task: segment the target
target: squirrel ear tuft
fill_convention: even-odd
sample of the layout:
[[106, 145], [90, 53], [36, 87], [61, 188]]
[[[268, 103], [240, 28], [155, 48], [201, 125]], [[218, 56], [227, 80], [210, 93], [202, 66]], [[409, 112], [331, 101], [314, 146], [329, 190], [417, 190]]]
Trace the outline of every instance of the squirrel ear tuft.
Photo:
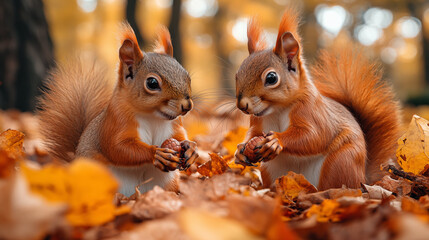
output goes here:
[[166, 54], [171, 56], [172, 58], [173, 56], [173, 48], [170, 34], [168, 30], [165, 26], [162, 26], [158, 31], [158, 38], [155, 47], [154, 52], [161, 54]]
[[128, 23], [123, 23], [121, 27], [121, 42], [122, 44], [119, 50], [119, 55], [121, 62], [125, 63], [127, 65], [131, 65], [143, 58], [143, 56], [142, 52], [139, 47], [134, 31]]
[[247, 32], [248, 42], [248, 48], [249, 54], [251, 54], [256, 51], [260, 51], [265, 49], [267, 44], [266, 43], [265, 39], [261, 36], [262, 31], [260, 26], [256, 18], [254, 17], [252, 18], [251, 18], [248, 24]]
[[[274, 47], [273, 52], [279, 56], [283, 56], [285, 48], [284, 44], [285, 40], [290, 41], [290, 43], [297, 42], [299, 50], [299, 42], [301, 41], [300, 37], [298, 33], [298, 29], [300, 21], [299, 11], [294, 7], [290, 7], [285, 10], [280, 24], [275, 48]], [[293, 42], [292, 40], [293, 37]]]

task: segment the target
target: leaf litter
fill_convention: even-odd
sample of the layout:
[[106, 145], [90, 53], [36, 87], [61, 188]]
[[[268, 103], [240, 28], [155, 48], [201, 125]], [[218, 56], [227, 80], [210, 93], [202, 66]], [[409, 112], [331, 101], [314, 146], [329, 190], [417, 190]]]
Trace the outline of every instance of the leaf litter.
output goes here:
[[[33, 122], [36, 118], [24, 114], [20, 115], [15, 112], [13, 118], [25, 133], [14, 130], [4, 131], [0, 136], [0, 233], [0, 239], [351, 239], [426, 239], [429, 234], [429, 182], [428, 171], [429, 161], [426, 150], [426, 140], [429, 135], [429, 128], [426, 120], [414, 115], [407, 132], [398, 140], [397, 163], [383, 167], [386, 175], [373, 185], [362, 184], [358, 190], [345, 187], [319, 191], [300, 174], [289, 172], [277, 180], [273, 189], [262, 188], [259, 167], [245, 167], [234, 163], [234, 147], [243, 141], [246, 125], [236, 126], [237, 119], [230, 119], [230, 131], [216, 132], [211, 121], [217, 117], [207, 116], [207, 120], [192, 129], [192, 136], [207, 154], [207, 158], [199, 159], [197, 166], [180, 173], [179, 193], [170, 192], [158, 187], [146, 193], [137, 192], [129, 198], [117, 193], [118, 183], [105, 166], [90, 159], [78, 159], [67, 165], [52, 158], [44, 150]], [[11, 113], [1, 112], [0, 118], [5, 118]]]

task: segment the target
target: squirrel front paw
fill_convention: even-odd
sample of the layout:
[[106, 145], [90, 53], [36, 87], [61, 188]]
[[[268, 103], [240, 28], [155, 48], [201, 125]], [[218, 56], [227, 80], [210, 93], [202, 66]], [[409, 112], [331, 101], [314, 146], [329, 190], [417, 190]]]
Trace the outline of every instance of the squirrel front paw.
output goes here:
[[153, 161], [154, 166], [165, 172], [172, 171], [176, 170], [179, 166], [181, 161], [176, 151], [173, 150], [168, 148], [157, 148], [155, 153], [155, 157]]
[[280, 143], [279, 139], [275, 133], [271, 131], [267, 134], [266, 134], [264, 139], [258, 143], [255, 149], [259, 149], [255, 152], [259, 157], [260, 155], [260, 159], [264, 161], [268, 161], [273, 159], [280, 154], [280, 153], [283, 149], [283, 148]]
[[195, 142], [187, 140], [185, 140], [181, 142], [181, 146], [184, 152], [182, 156], [181, 162], [179, 168], [181, 171], [186, 170], [193, 164], [194, 164], [199, 155], [198, 154], [197, 149], [197, 145]]
[[242, 143], [237, 145], [237, 149], [235, 153], [235, 163], [238, 164], [245, 166], [255, 166], [254, 163], [256, 163], [260, 160], [258, 159], [251, 159], [249, 158], [244, 154], [247, 143]]

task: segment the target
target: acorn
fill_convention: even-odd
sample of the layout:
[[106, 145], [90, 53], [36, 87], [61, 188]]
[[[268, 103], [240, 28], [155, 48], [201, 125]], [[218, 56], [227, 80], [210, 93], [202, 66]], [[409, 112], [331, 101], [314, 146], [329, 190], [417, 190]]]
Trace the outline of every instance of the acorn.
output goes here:
[[179, 153], [181, 153], [182, 149], [181, 143], [177, 140], [173, 138], [169, 138], [162, 143], [161, 148], [166, 148], [171, 149]]
[[184, 158], [184, 154], [188, 147], [190, 146], [185, 146], [186, 144], [181, 143], [177, 140], [173, 138], [169, 138], [162, 143], [161, 148], [166, 148], [171, 149], [177, 152], [177, 154], [176, 154], [180, 159], [180, 163], [178, 167], [178, 169], [182, 171], [187, 169], [186, 163]]
[[247, 158], [247, 159], [250, 163], [254, 163], [258, 162], [259, 158], [260, 158], [259, 154], [255, 153], [260, 149], [256, 149], [256, 145], [257, 146], [264, 140], [264, 136], [256, 136], [249, 140], [245, 146], [243, 153]]

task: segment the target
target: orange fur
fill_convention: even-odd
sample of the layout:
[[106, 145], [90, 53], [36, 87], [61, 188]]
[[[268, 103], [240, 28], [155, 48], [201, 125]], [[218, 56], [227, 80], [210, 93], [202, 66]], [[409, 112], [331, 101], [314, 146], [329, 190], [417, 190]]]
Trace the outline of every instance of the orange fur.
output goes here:
[[152, 163], [156, 148], [155, 146], [151, 146], [139, 140], [139, 137], [137, 131], [138, 124], [135, 119], [133, 109], [133, 107], [127, 104], [125, 100], [126, 96], [122, 96], [116, 90], [114, 95], [115, 101], [110, 103], [106, 111], [106, 117], [101, 128], [100, 137], [100, 146], [101, 150], [104, 154], [109, 159], [111, 164], [122, 166], [137, 166], [146, 163]]
[[[133, 31], [128, 24], [123, 24], [120, 35], [122, 43], [119, 53], [119, 63], [117, 84], [114, 89], [108, 84], [106, 71], [95, 64], [90, 64], [83, 62], [58, 67], [47, 87], [49, 89], [40, 101], [41, 107], [40, 115], [42, 132], [50, 152], [60, 158], [71, 161], [75, 156], [82, 156], [96, 159], [110, 166], [112, 171], [126, 186], [121, 190], [130, 195], [129, 190], [145, 180], [146, 174], [153, 175], [153, 181], [172, 189], [177, 185], [172, 176], [176, 167], [165, 150], [157, 147], [165, 140], [173, 136], [180, 141], [187, 140], [186, 132], [181, 123], [180, 116], [185, 114], [192, 109], [191, 88], [191, 82], [188, 72], [174, 59], [163, 54], [143, 54], [138, 45]], [[171, 49], [166, 49], [166, 53], [172, 53], [172, 48], [168, 30], [164, 29], [160, 34], [163, 46], [170, 44]], [[157, 78], [160, 83], [157, 88], [147, 89], [147, 78]], [[189, 159], [194, 159], [198, 156], [194, 151]], [[140, 169], [145, 174], [140, 174]]]
[[155, 46], [154, 52], [156, 52], [160, 54], [166, 54], [172, 56], [173, 56], [173, 50], [170, 33], [169, 33], [168, 29], [164, 26], [162, 26], [158, 31], [158, 39]]
[[298, 30], [300, 22], [300, 17], [299, 12], [296, 8], [290, 7], [285, 10], [285, 11], [282, 17], [280, 25], [276, 42], [276, 47], [274, 48], [274, 52], [280, 52], [281, 50], [277, 48], [281, 47], [282, 35], [287, 32], [291, 32], [298, 42], [299, 44], [301, 41], [301, 39], [299, 35]]
[[125, 22], [121, 24], [120, 31], [120, 41], [121, 45], [127, 39], [132, 41], [135, 47], [135, 53], [136, 53], [138, 58], [142, 58], [143, 56], [143, 54], [140, 49], [139, 46], [136, 36], [133, 29], [132, 28], [127, 22]]
[[319, 91], [324, 95], [331, 98], [347, 107], [352, 112], [359, 122], [364, 133], [367, 144], [367, 177], [369, 182], [372, 182], [380, 177], [380, 165], [386, 162], [395, 155], [395, 144], [393, 144], [400, 136], [400, 110], [398, 101], [396, 101], [393, 93], [389, 86], [382, 80], [382, 73], [378, 64], [371, 62], [359, 52], [354, 52], [348, 48], [344, 48], [337, 54], [326, 51], [321, 52], [318, 63], [313, 69], [312, 73]]
[[112, 92], [112, 88], [107, 81], [104, 68], [94, 62], [89, 62], [81, 60], [75, 60], [65, 65], [59, 65], [52, 73], [46, 85], [47, 90], [40, 100], [39, 105], [42, 111], [39, 111], [39, 122], [42, 135], [50, 153], [59, 158], [69, 161], [73, 159], [81, 134], [93, 118], [95, 117], [106, 107]]
[[[394, 154], [396, 140], [399, 136], [399, 123], [400, 115], [398, 102], [394, 98], [394, 93], [381, 80], [382, 75], [377, 66], [352, 50], [342, 50], [334, 49], [330, 52], [322, 51], [319, 61], [309, 74], [304, 60], [301, 55], [302, 50], [298, 33], [299, 17], [295, 9], [290, 8], [285, 11], [280, 25], [276, 46], [273, 51], [262, 51], [251, 55], [243, 61], [236, 75], [237, 106], [245, 113], [252, 114], [247, 139], [272, 131], [277, 141], [272, 140], [261, 147], [261, 151], [269, 157], [263, 158], [262, 171], [264, 184], [267, 188], [278, 177], [292, 170], [302, 173], [322, 190], [346, 185], [350, 187], [359, 187], [362, 182], [373, 182], [381, 177], [380, 164], [387, 162]], [[281, 81], [277, 86], [264, 85], [261, 81], [261, 75], [268, 70], [275, 71]], [[282, 147], [281, 153], [277, 156], [278, 144]], [[237, 157], [242, 162], [243, 157], [238, 153]], [[293, 35], [283, 34], [290, 31]]]
[[262, 34], [262, 30], [260, 26], [260, 25], [255, 17], [251, 18], [248, 24], [247, 32], [248, 42], [248, 50], [250, 54], [256, 51], [261, 51], [265, 49], [267, 44], [265, 40], [261, 35]]

